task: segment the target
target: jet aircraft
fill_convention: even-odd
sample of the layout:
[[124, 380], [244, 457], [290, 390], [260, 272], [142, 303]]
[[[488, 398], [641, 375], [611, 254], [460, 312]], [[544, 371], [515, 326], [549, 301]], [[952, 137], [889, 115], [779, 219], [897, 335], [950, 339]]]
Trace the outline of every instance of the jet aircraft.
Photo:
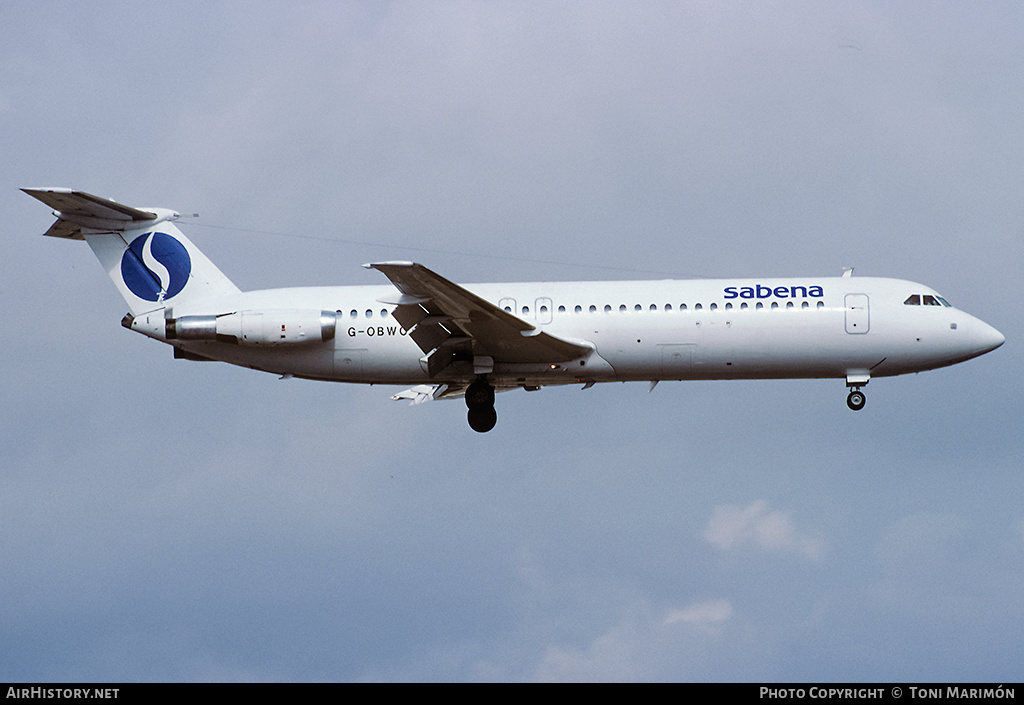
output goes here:
[[164, 208], [135, 208], [68, 188], [25, 188], [25, 192], [52, 208], [57, 219], [45, 235], [87, 242], [129, 306], [121, 325], [172, 346], [176, 359], [221, 361], [287, 376], [342, 382], [412, 386], [392, 397], [418, 403], [436, 398], [464, 397], [470, 426], [479, 433], [491, 430], [496, 423], [495, 392], [557, 385], [636, 381], [691, 380], [833, 378], [845, 381], [849, 409], [863, 409], [868, 380], [945, 367], [999, 348], [1005, 337], [990, 325], [954, 307], [930, 287], [910, 281], [852, 276], [752, 279], [456, 284], [417, 262], [380, 262], [363, 265], [384, 274], [391, 284], [240, 291], [174, 224], [180, 214]]

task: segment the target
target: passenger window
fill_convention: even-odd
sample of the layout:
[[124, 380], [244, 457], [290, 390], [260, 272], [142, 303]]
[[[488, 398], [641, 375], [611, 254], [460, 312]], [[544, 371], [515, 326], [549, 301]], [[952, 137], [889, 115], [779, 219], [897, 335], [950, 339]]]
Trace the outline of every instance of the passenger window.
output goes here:
[[597, 310], [596, 306], [595, 305], [591, 305], [589, 308], [589, 312], [591, 313], [595, 313]]
[[755, 308], [758, 310], [760, 310], [764, 308], [763, 304], [764, 303], [758, 302]]
[[651, 304], [649, 308], [649, 310], [653, 312], [656, 311], [657, 311], [657, 305], [655, 304]]
[[684, 311], [687, 310], [687, 305], [684, 303], [683, 303], [679, 305], [679, 309], [680, 311]]
[[712, 303], [710, 306], [710, 310], [714, 311], [717, 310], [718, 307], [716, 303]]
[[[698, 303], [694, 305], [694, 310], [702, 310], [702, 304]], [[683, 307], [685, 308], [685, 304]]]
[[779, 307], [777, 302], [772, 302], [771, 307], [773, 309], [778, 309]]
[[620, 313], [625, 313], [627, 310], [627, 308], [625, 304], [621, 304], [623, 305], [620, 305], [619, 310]]
[[740, 306], [741, 310], [745, 310], [748, 309], [748, 304], [745, 302], [740, 304], [742, 305]]
[[511, 313], [512, 309], [510, 308], [512, 307], [506, 306], [504, 308], [504, 312]]
[[612, 307], [609, 305], [605, 305], [604, 307], [604, 311], [605, 313], [609, 313], [612, 311]]
[[788, 309], [792, 309], [794, 308], [794, 304], [791, 300], [790, 302], [787, 302], [786, 308]]
[[803, 301], [801, 305], [802, 310], [803, 309], [807, 309], [809, 308], [809, 304], [807, 301]]
[[726, 310], [732, 310], [733, 308], [733, 304], [731, 303], [727, 303], [725, 307]]
[[386, 309], [382, 309], [380, 313], [380, 315], [382, 318], [386, 318], [388, 316], [388, 312]]
[[351, 310], [350, 314], [350, 318], [354, 319], [358, 317], [358, 312], [355, 310]]
[[920, 300], [920, 295], [914, 294], [908, 297], [904, 302], [905, 305], [920, 305], [921, 301]]
[[826, 308], [823, 301], [819, 301], [817, 304], [817, 308], [820, 309]]
[[580, 305], [576, 305], [574, 309], [575, 314], [576, 313], [580, 313], [582, 312], [582, 308]]
[[672, 305], [670, 304], [665, 304], [664, 306], [664, 310], [667, 311], [671, 311], [672, 309]]
[[529, 314], [529, 307], [527, 306], [523, 306], [522, 309], [522, 314], [525, 315]]
[[640, 304], [636, 304], [634, 307], [634, 309], [637, 313], [638, 312], [642, 311], [642, 307]]
[[368, 319], [373, 317], [373, 311], [371, 310], [367, 310], [365, 313], [366, 318], [368, 318]]
[[561, 313], [565, 313], [566, 309], [564, 305], [560, 305], [558, 308], [558, 312]]

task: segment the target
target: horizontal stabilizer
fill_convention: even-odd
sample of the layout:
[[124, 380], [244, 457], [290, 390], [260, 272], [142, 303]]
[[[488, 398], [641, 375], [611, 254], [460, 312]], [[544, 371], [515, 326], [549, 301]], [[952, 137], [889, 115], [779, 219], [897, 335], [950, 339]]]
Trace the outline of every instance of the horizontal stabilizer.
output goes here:
[[160, 219], [165, 219], [178, 215], [171, 213], [160, 213], [137, 209], [81, 191], [64, 188], [22, 188], [24, 192], [51, 207], [59, 220], [44, 234], [50, 236], [71, 239], [83, 239], [81, 227], [105, 230], [122, 230]]

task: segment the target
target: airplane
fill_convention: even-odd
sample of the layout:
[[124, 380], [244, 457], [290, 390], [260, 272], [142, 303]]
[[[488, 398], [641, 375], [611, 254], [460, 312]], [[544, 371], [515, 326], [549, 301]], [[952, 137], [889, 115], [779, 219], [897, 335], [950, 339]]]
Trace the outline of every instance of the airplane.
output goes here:
[[57, 220], [44, 235], [87, 242], [129, 306], [121, 325], [172, 346], [175, 359], [219, 361], [291, 377], [364, 384], [412, 385], [391, 398], [418, 402], [463, 396], [471, 429], [483, 433], [496, 426], [495, 392], [521, 388], [531, 391], [552, 385], [642, 381], [654, 388], [662, 380], [700, 380], [834, 378], [846, 381], [848, 408], [857, 411], [866, 405], [862, 389], [873, 378], [914, 373], [960, 363], [999, 348], [1005, 337], [993, 327], [955, 307], [928, 286], [898, 279], [853, 277], [851, 268], [838, 277], [456, 284], [420, 264], [401, 260], [364, 264], [385, 276], [391, 284], [240, 291], [174, 224], [180, 214], [164, 208], [135, 208], [69, 188], [26, 188], [21, 190], [51, 207]]

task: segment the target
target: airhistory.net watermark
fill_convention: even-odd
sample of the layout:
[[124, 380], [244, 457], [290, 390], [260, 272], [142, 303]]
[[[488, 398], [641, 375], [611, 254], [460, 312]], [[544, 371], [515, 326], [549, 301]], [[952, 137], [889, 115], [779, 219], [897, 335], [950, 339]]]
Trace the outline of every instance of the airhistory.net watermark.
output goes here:
[[44, 687], [12, 687], [6, 689], [5, 698], [12, 699], [70, 699], [74, 700], [87, 699], [114, 699], [118, 697], [119, 688], [66, 688]]

